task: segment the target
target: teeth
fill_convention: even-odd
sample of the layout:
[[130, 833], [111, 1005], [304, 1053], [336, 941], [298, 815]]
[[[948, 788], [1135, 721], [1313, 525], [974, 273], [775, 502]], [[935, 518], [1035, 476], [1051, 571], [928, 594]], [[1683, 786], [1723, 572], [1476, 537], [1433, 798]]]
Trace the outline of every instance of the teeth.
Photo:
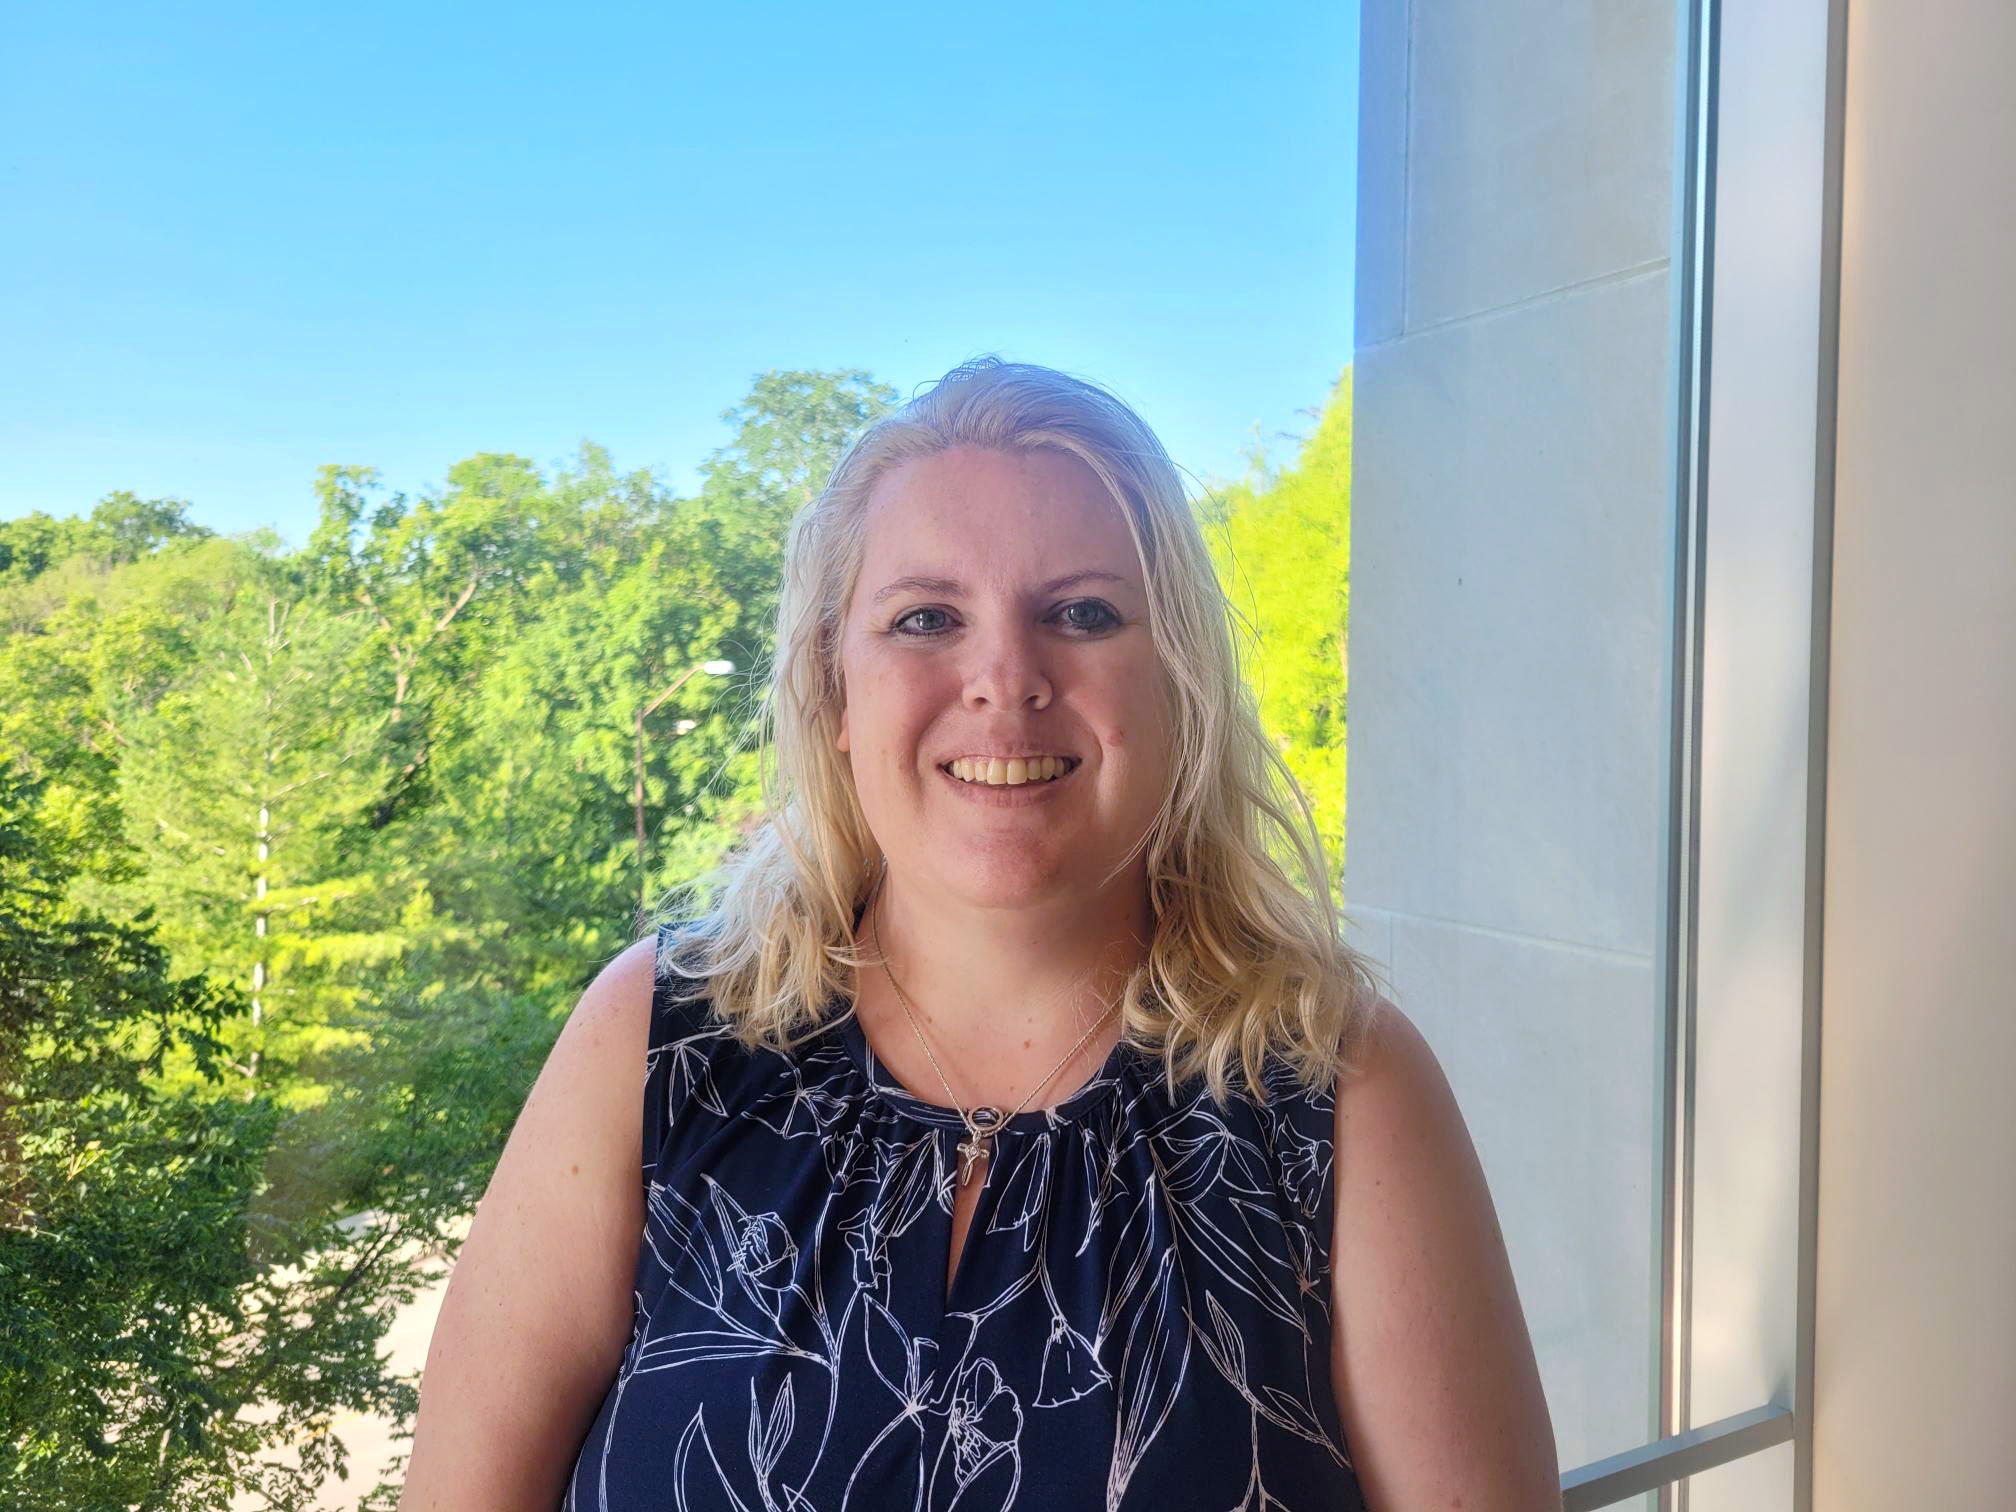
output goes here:
[[1068, 763], [1063, 758], [1047, 756], [1032, 758], [961, 758], [948, 763], [948, 769], [959, 780], [990, 785], [1022, 785], [1029, 782], [1052, 780], [1068, 769]]

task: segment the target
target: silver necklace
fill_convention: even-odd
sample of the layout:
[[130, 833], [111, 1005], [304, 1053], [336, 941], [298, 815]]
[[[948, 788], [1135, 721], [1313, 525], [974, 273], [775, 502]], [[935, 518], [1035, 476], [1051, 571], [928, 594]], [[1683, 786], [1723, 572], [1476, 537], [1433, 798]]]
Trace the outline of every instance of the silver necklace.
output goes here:
[[952, 1106], [969, 1133], [957, 1148], [961, 1163], [959, 1181], [962, 1186], [970, 1179], [973, 1167], [978, 1161], [991, 1158], [991, 1139], [1006, 1122], [1021, 1113], [1119, 1008], [1118, 1002], [1110, 1006], [1044, 1078], [1036, 1084], [1013, 1111], [1004, 1115], [999, 1108], [981, 1104], [969, 1109], [961, 1105], [918, 1022], [908, 1000], [889, 967], [879, 943], [879, 930], [875, 916], [880, 907], [870, 910], [870, 934], [877, 956], [911, 1027], [941, 1083]]

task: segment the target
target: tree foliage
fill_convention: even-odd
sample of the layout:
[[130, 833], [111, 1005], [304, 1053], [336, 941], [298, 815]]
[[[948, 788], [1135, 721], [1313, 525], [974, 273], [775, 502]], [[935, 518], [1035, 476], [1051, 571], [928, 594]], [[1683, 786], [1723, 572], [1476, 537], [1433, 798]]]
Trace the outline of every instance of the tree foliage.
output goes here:
[[0, 590], [24, 584], [53, 566], [83, 558], [110, 564], [137, 560], [173, 540], [207, 536], [209, 532], [187, 520], [188, 502], [174, 499], [142, 500], [128, 491], [115, 491], [101, 500], [88, 517], [57, 519], [39, 511], [0, 523]]
[[857, 430], [896, 397], [863, 373], [765, 373], [735, 409], [697, 497], [679, 498], [648, 472], [619, 473], [594, 445], [551, 477], [520, 456], [479, 453], [416, 497], [388, 492], [368, 467], [323, 468], [314, 535], [296, 552], [267, 535], [221, 540], [189, 524], [183, 504], [111, 495], [84, 521], [34, 516], [0, 525], [0, 1262], [0, 1505], [206, 1507], [250, 1491], [276, 1507], [307, 1506], [317, 1483], [344, 1467], [330, 1424], [346, 1412], [411, 1416], [413, 1384], [387, 1377], [375, 1350], [392, 1313], [452, 1247], [444, 1238], [473, 1207], [567, 1006], [634, 931], [639, 904], [718, 860], [755, 804], [750, 686], [764, 674], [785, 527]]
[[[757, 806], [752, 691], [766, 676], [785, 531], [862, 427], [896, 402], [896, 392], [853, 370], [759, 375], [689, 498], [589, 445], [553, 473], [505, 452], [473, 455], [419, 494], [390, 493], [368, 466], [322, 468], [313, 536], [297, 551], [266, 535], [222, 540], [191, 524], [183, 503], [111, 494], [83, 520], [31, 516], [0, 525], [0, 1505], [218, 1507], [247, 1492], [273, 1507], [308, 1506], [319, 1482], [345, 1469], [331, 1423], [353, 1411], [410, 1417], [414, 1385], [388, 1376], [376, 1353], [390, 1316], [453, 1250], [447, 1236], [474, 1206], [561, 1019], [588, 978], [634, 935], [640, 904], [712, 867]], [[1311, 796], [1333, 864], [1342, 860], [1350, 427], [1348, 372], [1294, 464], [1276, 475], [1264, 465], [1201, 505], [1221, 575], [1247, 617], [1264, 721]]]
[[[341, 1464], [341, 1447], [316, 1435], [338, 1410], [407, 1410], [411, 1387], [386, 1377], [371, 1348], [390, 1308], [412, 1295], [411, 1273], [354, 1259], [387, 1239], [341, 1235], [331, 1213], [273, 1211], [262, 1172], [286, 1131], [276, 1103], [164, 1090], [158, 1074], [173, 1051], [187, 1050], [204, 1077], [224, 1076], [221, 1032], [243, 1009], [235, 994], [200, 977], [176, 976], [145, 924], [104, 919], [68, 896], [74, 872], [37, 818], [38, 784], [0, 765], [0, 1175], [0, 1498], [7, 1506], [164, 1508], [221, 1504], [238, 1490], [259, 1489], [272, 1507], [305, 1507], [316, 1483]], [[307, 1437], [298, 1464], [269, 1462], [266, 1451]]]
[[1316, 427], [1291, 465], [1273, 473], [1259, 454], [1247, 479], [1219, 490], [1203, 509], [1206, 534], [1222, 581], [1248, 632], [1244, 652], [1251, 679], [1256, 683], [1262, 720], [1310, 801], [1332, 874], [1333, 892], [1341, 888], [1344, 848], [1350, 556], [1351, 372], [1347, 367], [1318, 415]]

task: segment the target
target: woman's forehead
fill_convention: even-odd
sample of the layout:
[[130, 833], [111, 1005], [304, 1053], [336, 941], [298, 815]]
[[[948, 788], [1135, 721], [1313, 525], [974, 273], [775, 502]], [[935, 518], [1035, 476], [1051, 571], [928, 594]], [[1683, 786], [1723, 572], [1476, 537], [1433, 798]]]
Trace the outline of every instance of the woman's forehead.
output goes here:
[[[903, 463], [880, 478], [867, 499], [863, 565], [884, 573], [951, 576], [949, 558], [1042, 574], [1099, 566], [1138, 577], [1138, 563], [1126, 517], [1094, 472], [1078, 458], [1051, 450], [1014, 454], [958, 448]], [[1068, 567], [1056, 565], [1063, 556], [1072, 559]], [[1084, 561], [1088, 554], [1110, 560]]]
[[956, 524], [937, 529], [890, 531], [878, 541], [872, 534], [855, 576], [853, 601], [867, 613], [905, 596], [959, 600], [1000, 593], [1016, 596], [1046, 597], [1068, 592], [1137, 598], [1143, 591], [1143, 573], [1124, 523], [1110, 532], [1067, 533], [1055, 530], [1025, 529], [1015, 521], [982, 522], [971, 529]]

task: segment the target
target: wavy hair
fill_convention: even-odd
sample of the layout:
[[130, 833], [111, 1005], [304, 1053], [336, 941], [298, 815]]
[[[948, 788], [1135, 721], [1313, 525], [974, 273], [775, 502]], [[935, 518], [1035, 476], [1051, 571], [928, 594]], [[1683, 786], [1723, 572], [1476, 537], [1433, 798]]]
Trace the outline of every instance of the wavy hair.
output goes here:
[[1247, 1091], [1264, 1101], [1263, 1066], [1277, 1057], [1308, 1087], [1335, 1079], [1373, 1019], [1380, 1000], [1371, 967], [1344, 941], [1321, 846], [1306, 799], [1263, 728], [1239, 664], [1234, 618], [1173, 462], [1134, 410], [1100, 386], [1048, 368], [986, 357], [967, 362], [859, 434], [818, 494], [794, 516], [785, 548], [773, 658], [758, 725], [758, 765], [765, 815], [715, 872], [669, 894], [653, 923], [687, 925], [660, 958], [661, 978], [684, 978], [744, 1044], [786, 1050], [823, 1030], [852, 989], [852, 972], [876, 964], [853, 931], [884, 860], [856, 798], [850, 766], [836, 746], [841, 705], [840, 633], [864, 552], [867, 505], [876, 482], [896, 465], [962, 445], [1013, 453], [1048, 448], [1084, 462], [1122, 510], [1139, 557], [1171, 715], [1173, 786], [1122, 870], [1144, 852], [1153, 920], [1149, 950], [1125, 983], [1120, 1021], [1128, 1042], [1160, 1058], [1171, 1085], [1202, 1075], [1222, 1103], [1237, 1071]]

